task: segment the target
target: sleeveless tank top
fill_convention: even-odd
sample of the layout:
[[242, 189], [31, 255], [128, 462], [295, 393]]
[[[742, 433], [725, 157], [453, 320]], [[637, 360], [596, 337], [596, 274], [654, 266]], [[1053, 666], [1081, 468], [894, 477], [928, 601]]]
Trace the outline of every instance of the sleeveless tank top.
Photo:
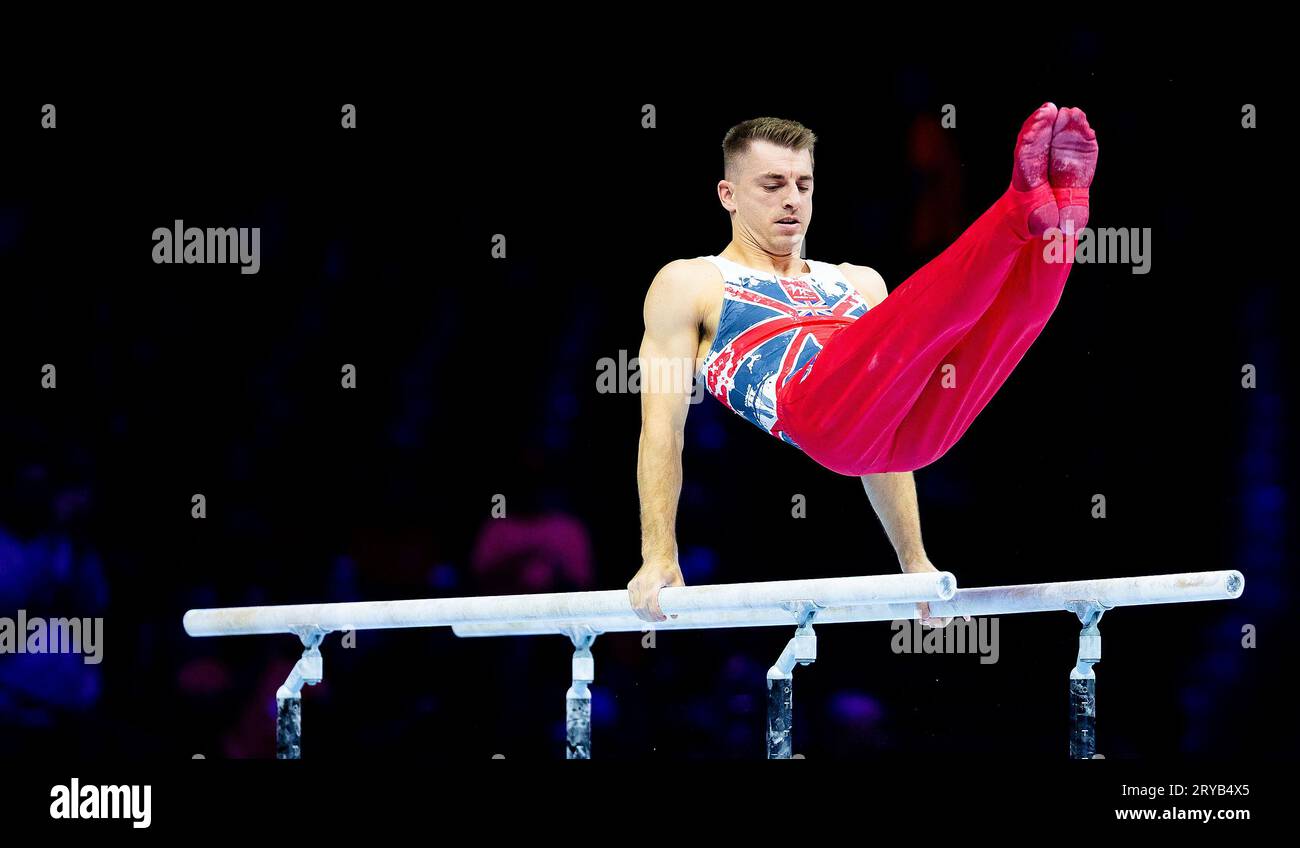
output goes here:
[[801, 381], [810, 374], [818, 354], [829, 339], [869, 310], [868, 304], [834, 264], [805, 259], [811, 272], [792, 278], [781, 278], [775, 273], [748, 268], [721, 256], [704, 256], [721, 271], [725, 285], [716, 337], [704, 360], [702, 372], [707, 390], [728, 408], [770, 434], [798, 446], [781, 425], [776, 397], [790, 380]]

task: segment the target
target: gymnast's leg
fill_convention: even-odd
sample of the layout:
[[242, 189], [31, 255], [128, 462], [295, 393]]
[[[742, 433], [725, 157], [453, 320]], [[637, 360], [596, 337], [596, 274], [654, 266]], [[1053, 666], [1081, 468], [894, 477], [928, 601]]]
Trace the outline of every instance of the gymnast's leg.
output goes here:
[[[898, 428], [888, 463], [892, 470], [913, 470], [937, 460], [959, 439], [1011, 373], [1037, 337], [1058, 305], [1071, 265], [1046, 260], [1043, 241], [1033, 240], [1022, 247], [1009, 277], [990, 307], [953, 348]], [[1095, 172], [1097, 142], [1082, 110], [1066, 108], [1059, 112], [1053, 134], [1050, 181], [1058, 204], [1067, 242], [1075, 242], [1077, 231], [1088, 223], [1088, 186]], [[1071, 244], [1065, 254], [1074, 255]]]
[[1041, 246], [1032, 243], [1024, 247], [1008, 281], [987, 312], [949, 354], [895, 432], [889, 456], [881, 458], [882, 470], [900, 471], [917, 469], [933, 462], [954, 445], [1008, 377], [1040, 333], [1060, 299], [1069, 267], [1066, 263], [1048, 264], [1041, 255]]
[[[1008, 281], [1016, 274], [1022, 247], [1060, 220], [1055, 190], [1048, 180], [1053, 133], [1062, 114], [1049, 102], [1024, 123], [1015, 150], [1012, 186], [950, 247], [904, 282], [880, 304], [830, 340], [807, 373], [794, 378], [780, 397], [788, 431], [812, 458], [839, 473], [858, 474], [904, 469], [892, 462], [900, 427], [951, 352], [989, 310]], [[936, 451], [940, 440], [908, 449], [918, 456]], [[982, 381], [955, 390], [966, 394], [985, 387]], [[930, 437], [943, 422], [932, 422], [921, 435]], [[1002, 335], [1019, 339], [1015, 330]]]

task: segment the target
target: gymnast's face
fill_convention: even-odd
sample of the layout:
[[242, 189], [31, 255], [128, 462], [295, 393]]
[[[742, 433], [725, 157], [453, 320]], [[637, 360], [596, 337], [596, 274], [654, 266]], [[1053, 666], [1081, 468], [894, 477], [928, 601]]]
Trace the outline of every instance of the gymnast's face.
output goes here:
[[734, 173], [719, 183], [719, 197], [724, 207], [732, 214], [733, 235], [773, 255], [789, 255], [798, 254], [812, 217], [813, 165], [810, 151], [784, 148], [765, 141], [753, 141], [748, 150], [735, 164]]

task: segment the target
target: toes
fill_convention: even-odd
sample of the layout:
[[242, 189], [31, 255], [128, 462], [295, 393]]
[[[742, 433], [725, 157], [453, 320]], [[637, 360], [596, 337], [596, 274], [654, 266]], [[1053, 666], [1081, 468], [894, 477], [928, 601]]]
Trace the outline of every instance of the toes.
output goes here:
[[1052, 134], [1056, 135], [1061, 133], [1067, 128], [1071, 121], [1071, 116], [1074, 111], [1072, 107], [1066, 107], [1059, 110], [1056, 116]]
[[1033, 137], [1047, 128], [1052, 127], [1058, 116], [1057, 107], [1052, 102], [1047, 102], [1028, 117], [1022, 129], [1022, 134], [1028, 139]]
[[[1098, 145], [1095, 133], [1090, 126], [1083, 110], [1075, 107], [1065, 107], [1059, 110], [1054, 123], [1049, 170], [1049, 179], [1053, 187], [1088, 187], [1092, 181], [1097, 163]], [[1081, 228], [1086, 221], [1086, 201], [1081, 204], [1070, 204], [1068, 213], [1062, 207], [1060, 217], [1060, 226], [1064, 228], [1071, 219]]]
[[1059, 110], [1056, 117], [1053, 129], [1053, 136], [1068, 130], [1073, 131], [1090, 140], [1095, 139], [1096, 133], [1091, 127], [1083, 110], [1075, 107], [1066, 107]]
[[1088, 139], [1095, 139], [1096, 135], [1095, 131], [1091, 128], [1086, 115], [1082, 110], [1076, 110], [1078, 114], [1078, 119], [1076, 124]]

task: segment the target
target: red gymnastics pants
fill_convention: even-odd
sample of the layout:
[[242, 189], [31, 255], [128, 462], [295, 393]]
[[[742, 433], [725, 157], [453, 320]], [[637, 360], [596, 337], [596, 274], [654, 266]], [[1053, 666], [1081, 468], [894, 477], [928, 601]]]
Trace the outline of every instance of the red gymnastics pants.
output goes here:
[[1009, 190], [947, 249], [908, 278], [876, 306], [828, 340], [808, 371], [794, 376], [780, 391], [778, 405], [780, 425], [812, 459], [845, 476], [915, 469], [936, 461], [959, 439], [1017, 365], [1058, 305], [1071, 264], [1043, 259], [1044, 239], [1028, 234], [1028, 212], [1054, 199], [1049, 183], [1028, 191]]

